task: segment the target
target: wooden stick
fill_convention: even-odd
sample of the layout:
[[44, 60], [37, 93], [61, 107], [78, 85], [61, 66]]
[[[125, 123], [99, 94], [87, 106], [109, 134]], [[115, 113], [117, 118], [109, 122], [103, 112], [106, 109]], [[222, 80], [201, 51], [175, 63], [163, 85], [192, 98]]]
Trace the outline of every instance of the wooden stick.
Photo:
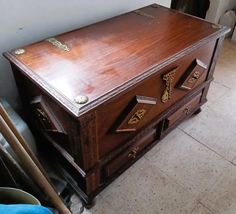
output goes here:
[[0, 143], [0, 156], [9, 168], [9, 170], [10, 170], [14, 171], [14, 175], [18, 175], [14, 177], [17, 179], [18, 177], [18, 180], [20, 175], [20, 179], [24, 181], [25, 185], [27, 185], [28, 188], [32, 189], [33, 192], [38, 193], [39, 191], [39, 189], [36, 189], [35, 185], [28, 175], [25, 172], [19, 164], [8, 152]]
[[2, 116], [0, 116], [0, 131], [9, 144], [12, 148], [15, 153], [18, 157], [22, 165], [22, 166], [26, 171], [38, 185], [42, 190], [49, 198], [55, 207], [62, 214], [72, 214], [62, 201], [61, 199], [55, 191], [41, 171], [33, 161], [29, 155], [21, 144], [8, 126], [4, 120]]
[[0, 104], [0, 114], [6, 123], [18, 140], [25, 150], [29, 155], [31, 158], [41, 171], [48, 180], [50, 183], [50, 181], [49, 177], [41, 164], [26, 142], [22, 135], [19, 133], [8, 114], [5, 110], [1, 103]]

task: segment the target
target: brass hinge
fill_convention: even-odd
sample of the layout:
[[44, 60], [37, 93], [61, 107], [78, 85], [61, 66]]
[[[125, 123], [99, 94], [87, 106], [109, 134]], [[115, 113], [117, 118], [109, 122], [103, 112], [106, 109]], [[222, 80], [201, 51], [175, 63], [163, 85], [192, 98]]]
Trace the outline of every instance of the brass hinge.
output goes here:
[[154, 16], [147, 13], [143, 11], [139, 10], [135, 10], [134, 12], [139, 15], [144, 16], [150, 18], [156, 18]]
[[60, 41], [53, 37], [51, 38], [49, 38], [44, 41], [46, 41], [50, 43], [54, 46], [64, 51], [65, 51], [69, 52], [70, 50], [70, 49], [66, 44], [62, 44]]

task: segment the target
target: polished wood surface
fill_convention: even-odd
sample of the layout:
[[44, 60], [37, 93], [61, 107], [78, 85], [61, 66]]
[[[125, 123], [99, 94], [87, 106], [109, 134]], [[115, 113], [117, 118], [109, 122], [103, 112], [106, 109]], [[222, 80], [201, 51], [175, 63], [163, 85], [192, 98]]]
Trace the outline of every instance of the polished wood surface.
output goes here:
[[[40, 42], [24, 47], [26, 52], [21, 55], [15, 55], [13, 51], [5, 56], [14, 58], [23, 69], [29, 69], [26, 74], [30, 76], [39, 84], [46, 89], [45, 85], [48, 85], [47, 90], [52, 95], [56, 94], [58, 101], [63, 103], [64, 106], [75, 114], [80, 114], [79, 109], [87, 106], [90, 110], [93, 106], [88, 106], [95, 100], [100, 103], [105, 99], [106, 95], [114, 93], [123, 85], [131, 80], [139, 77], [152, 68], [159, 67], [165, 62], [199, 42], [204, 40], [213, 38], [225, 29], [214, 28], [213, 25], [204, 21], [155, 5], [139, 9], [143, 13], [132, 12], [77, 30], [57, 36], [58, 40], [69, 47], [71, 51], [64, 51], [57, 48], [48, 42], [44, 41]], [[90, 101], [84, 105], [77, 105], [74, 100], [79, 95], [87, 95]]]
[[[132, 136], [136, 134], [128, 131], [120, 133], [116, 133], [113, 129], [117, 128], [116, 126], [121, 120], [123, 121], [129, 114], [133, 112], [131, 103], [135, 98], [136, 95], [157, 99], [156, 104], [151, 106], [147, 113], [137, 127], [137, 131], [138, 131], [157, 118], [160, 114], [187, 94], [192, 92], [191, 91], [180, 88], [178, 83], [182, 76], [185, 76], [185, 73], [188, 73], [188, 69], [195, 60], [195, 59], [199, 59], [207, 65], [207, 68], [198, 80], [192, 89], [194, 89], [205, 81], [207, 76], [208, 70], [215, 45], [215, 41], [214, 41], [194, 51], [180, 59], [160, 70], [152, 77], [145, 80], [141, 83], [127, 89], [125, 94], [112, 98], [106, 103], [98, 107], [96, 113], [97, 113], [98, 135], [98, 152], [100, 157], [108, 153], [115, 148], [123, 143]], [[163, 80], [163, 75], [171, 71], [175, 67], [176, 72], [173, 84], [172, 98], [167, 103], [162, 103], [161, 98], [165, 89], [165, 83]], [[134, 127], [130, 126], [126, 126], [128, 129]]]
[[175, 112], [170, 116], [166, 119], [165, 124], [165, 128], [167, 128], [173, 126], [177, 121], [182, 119], [186, 117], [187, 115], [191, 114], [192, 110], [200, 103], [202, 94], [199, 94], [186, 104]]
[[[131, 165], [185, 119], [198, 112], [201, 106], [207, 101], [206, 97], [211, 81], [218, 56], [227, 28], [211, 24], [203, 20], [155, 5], [150, 6], [77, 30], [57, 36], [49, 41], [42, 41], [22, 48], [26, 51], [19, 50], [5, 53], [6, 57], [10, 60], [22, 100], [29, 117], [29, 120], [45, 141], [40, 141], [39, 146], [43, 147], [44, 154], [52, 158], [50, 162], [59, 167], [65, 178], [80, 195], [86, 203], [90, 203], [95, 196], [121, 173]], [[76, 103], [75, 98], [82, 95], [88, 97], [89, 101], [84, 104]], [[86, 97], [79, 97], [77, 101], [82, 102], [86, 101]]]

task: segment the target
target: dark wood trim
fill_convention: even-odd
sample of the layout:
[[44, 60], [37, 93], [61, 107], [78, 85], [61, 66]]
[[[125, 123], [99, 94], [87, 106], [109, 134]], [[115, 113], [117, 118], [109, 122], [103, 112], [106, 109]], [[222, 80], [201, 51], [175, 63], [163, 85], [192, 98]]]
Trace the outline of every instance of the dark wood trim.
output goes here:
[[[213, 79], [213, 73], [223, 40], [224, 34], [228, 32], [228, 28], [215, 25], [188, 15], [153, 4], [135, 12], [131, 12], [84, 28], [60, 35], [53, 39], [58, 42], [53, 44], [43, 41], [23, 47], [24, 50], [3, 53], [11, 63], [15, 77], [30, 123], [39, 137], [38, 145], [60, 174], [69, 182], [71, 187], [82, 199], [87, 204], [91, 204], [94, 197], [118, 176], [142, 156], [184, 120], [197, 113], [203, 104], [207, 101], [206, 97], [210, 84]], [[39, 114], [34, 114], [35, 104], [31, 101], [36, 99], [40, 105]], [[62, 44], [66, 45], [71, 51], [63, 51]]]
[[[169, 58], [164, 62], [154, 66], [150, 68], [143, 74], [136, 77], [131, 81], [122, 85], [107, 93], [92, 102], [88, 103], [81, 107], [79, 107], [49, 85], [41, 78], [30, 70], [28, 67], [22, 64], [14, 55], [9, 52], [5, 52], [3, 55], [22, 71], [22, 74], [26, 76], [32, 80], [44, 91], [49, 95], [53, 96], [61, 107], [65, 109], [69, 113], [78, 117], [84, 114], [114, 97], [125, 92], [129, 88], [139, 83], [143, 80], [148, 78], [157, 73], [158, 70], [160, 70], [170, 64], [209, 42], [214, 40], [224, 35], [229, 31], [229, 27], [221, 27], [218, 31], [210, 35], [199, 41], [195, 44], [193, 44], [187, 48], [182, 50], [178, 53]], [[223, 39], [220, 40], [223, 41]]]

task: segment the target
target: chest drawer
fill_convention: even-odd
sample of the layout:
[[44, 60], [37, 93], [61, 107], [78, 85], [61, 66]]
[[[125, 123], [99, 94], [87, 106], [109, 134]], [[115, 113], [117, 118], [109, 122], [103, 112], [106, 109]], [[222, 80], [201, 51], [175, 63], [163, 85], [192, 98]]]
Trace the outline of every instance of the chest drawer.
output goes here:
[[146, 133], [145, 136], [140, 138], [135, 144], [131, 146], [127, 149], [119, 154], [116, 158], [106, 165], [104, 169], [106, 178], [107, 177], [110, 177], [121, 169], [135, 161], [139, 155], [145, 148], [147, 146], [156, 140], [157, 140], [157, 132], [155, 128], [153, 128]]
[[199, 94], [190, 101], [180, 108], [165, 120], [164, 129], [166, 129], [172, 126], [177, 122], [183, 119], [192, 113], [192, 112], [198, 105], [200, 103], [202, 94]]
[[205, 101], [216, 63], [224, 38], [229, 29], [225, 27], [217, 25], [159, 6], [155, 4], [94, 24], [62, 34], [4, 53], [11, 64], [27, 118], [36, 130], [42, 140], [39, 144], [42, 153], [50, 158], [49, 162], [68, 183], [84, 202], [91, 205], [92, 199], [117, 176], [133, 163], [174, 128], [184, 119], [195, 113]]
[[142, 82], [129, 88], [122, 94], [110, 100], [97, 108], [96, 113], [97, 117], [98, 149], [98, 155], [100, 158], [107, 154], [114, 149], [125, 143], [139, 132], [138, 131], [152, 122], [162, 113], [200, 85], [205, 81], [208, 73], [208, 69], [210, 64], [212, 55], [215, 45], [215, 41], [214, 41], [193, 51], [189, 54], [174, 62], [160, 70], [158, 70], [151, 77], [147, 78]]

